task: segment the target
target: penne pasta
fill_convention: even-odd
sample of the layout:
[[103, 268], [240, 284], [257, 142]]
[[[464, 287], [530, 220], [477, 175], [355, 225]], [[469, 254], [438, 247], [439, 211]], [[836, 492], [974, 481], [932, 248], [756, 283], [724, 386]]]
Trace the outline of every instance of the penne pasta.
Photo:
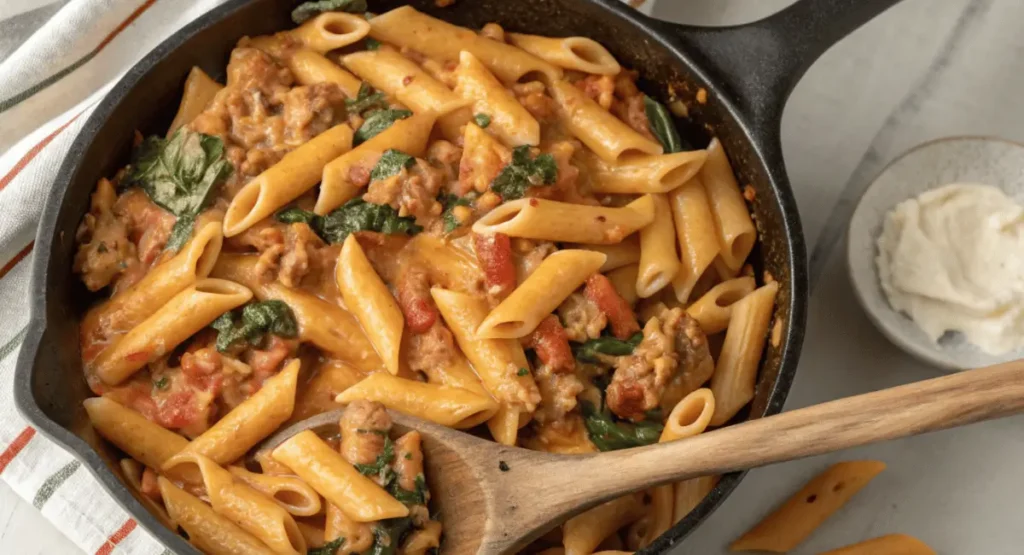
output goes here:
[[360, 79], [350, 73], [318, 52], [306, 49], [300, 49], [285, 58], [285, 62], [297, 81], [303, 85], [311, 85], [319, 83], [333, 83], [339, 86], [346, 96], [350, 98], [356, 98], [363, 83]]
[[278, 374], [268, 379], [258, 391], [232, 410], [202, 434], [194, 439], [183, 449], [164, 463], [160, 468], [174, 476], [179, 476], [195, 484], [199, 477], [195, 465], [188, 456], [195, 454], [202, 455], [219, 464], [227, 464], [237, 460], [261, 440], [268, 436], [289, 418], [293, 410], [300, 364], [297, 359], [287, 364]]
[[642, 494], [628, 494], [595, 507], [568, 520], [563, 526], [563, 542], [566, 555], [590, 555], [609, 536], [624, 526], [637, 520], [643, 516], [644, 510], [641, 498]]
[[428, 57], [443, 61], [457, 61], [461, 52], [469, 51], [505, 84], [514, 83], [526, 77], [539, 74], [551, 79], [559, 79], [562, 75], [562, 70], [526, 52], [508, 44], [484, 38], [469, 30], [426, 15], [409, 6], [402, 6], [370, 19], [370, 35], [375, 39], [401, 47], [407, 47]]
[[360, 324], [387, 370], [394, 375], [399, 373], [399, 356], [404, 324], [404, 317], [393, 296], [381, 279], [374, 270], [354, 235], [349, 235], [343, 245], [336, 269], [336, 277], [342, 297]]
[[820, 555], [936, 555], [935, 551], [918, 539], [904, 534], [889, 534], [837, 549], [821, 553]]
[[619, 208], [573, 204], [534, 198], [525, 198], [504, 203], [480, 218], [472, 227], [475, 233], [486, 235], [501, 233], [514, 237], [552, 241], [603, 245], [619, 243], [627, 236], [648, 225], [654, 220], [655, 211], [654, 200], [650, 195], [645, 195], [625, 206]]
[[372, 527], [366, 523], [356, 522], [349, 518], [334, 504], [326, 503], [324, 532], [326, 540], [331, 541], [344, 537], [344, 542], [353, 553], [363, 553], [370, 549], [375, 541]]
[[505, 37], [512, 44], [541, 59], [561, 68], [602, 75], [616, 75], [621, 71], [621, 67], [614, 57], [603, 46], [591, 39], [583, 37], [576, 37], [554, 38], [535, 35], [512, 33], [506, 33]]
[[606, 261], [599, 270], [602, 274], [626, 266], [638, 263], [640, 259], [640, 243], [638, 234], [634, 234], [627, 237], [618, 243], [597, 245], [575, 244], [566, 245], [566, 248], [589, 250], [599, 252], [606, 255]]
[[217, 94], [224, 86], [211, 79], [199, 66], [193, 66], [186, 79], [182, 97], [178, 110], [166, 134], [167, 138], [175, 133], [178, 129], [194, 120], [208, 105]]
[[315, 186], [321, 179], [325, 166], [332, 160], [351, 149], [352, 141], [352, 129], [344, 122], [329, 129], [287, 154], [278, 162], [249, 182], [235, 195], [227, 209], [223, 223], [225, 236], [232, 237], [244, 231], [294, 200]]
[[730, 545], [731, 551], [764, 551], [782, 553], [790, 551], [799, 545], [818, 527], [876, 476], [884, 470], [886, 465], [878, 461], [865, 460], [841, 462], [833, 465], [817, 476], [754, 527]]
[[709, 335], [721, 332], [727, 329], [735, 304], [755, 290], [755, 281], [753, 277], [741, 277], [719, 283], [695, 301], [686, 309], [688, 314], [697, 320], [705, 334]]
[[673, 525], [674, 487], [671, 483], [649, 489], [650, 503], [643, 521], [643, 527], [637, 532], [643, 532], [639, 534], [638, 550], [650, 545], [660, 536], [666, 532]]
[[707, 150], [707, 159], [700, 172], [700, 178], [706, 190], [710, 209], [714, 219], [721, 248], [720, 256], [727, 266], [735, 272], [739, 270], [749, 255], [756, 240], [756, 231], [751, 217], [728, 159], [718, 139], [713, 139]]
[[715, 398], [712, 391], [707, 388], [701, 388], [690, 393], [676, 404], [667, 419], [659, 441], [664, 442], [687, 438], [703, 433], [708, 426], [715, 409]]
[[175, 485], [168, 479], [159, 476], [158, 481], [160, 493], [171, 519], [179, 525], [188, 535], [189, 542], [210, 555], [277, 555], [269, 547], [225, 517], [218, 514], [212, 508]]
[[714, 415], [711, 421], [711, 426], [722, 426], [753, 398], [757, 372], [761, 358], [778, 288], [778, 282], [772, 282], [758, 289], [735, 304], [723, 345], [711, 382], [716, 404]]
[[662, 194], [655, 194], [650, 196], [654, 200], [655, 214], [653, 222], [640, 230], [640, 255], [636, 288], [637, 295], [642, 298], [648, 298], [665, 288], [678, 273], [680, 266], [680, 261], [675, 249], [676, 237], [670, 206], [667, 197]]
[[[367, 374], [340, 360], [328, 359], [320, 363], [317, 367], [315, 376], [307, 382], [298, 395], [296, 401], [296, 407], [290, 421], [295, 422], [300, 421], [320, 413], [341, 408], [334, 400], [341, 393], [365, 378]], [[383, 371], [382, 365], [378, 370]]]
[[420, 382], [397, 377], [382, 372], [370, 376], [339, 394], [336, 401], [344, 405], [359, 399], [379, 402], [391, 409], [442, 425], [459, 429], [467, 429], [486, 422], [496, 413], [498, 406], [489, 395], [481, 395], [459, 388]]
[[288, 33], [295, 39], [304, 44], [306, 48], [321, 54], [350, 45], [365, 38], [370, 33], [370, 25], [363, 16], [337, 11], [328, 11], [311, 19]]
[[718, 255], [721, 249], [717, 236], [714, 218], [710, 210], [707, 195], [702, 184], [697, 177], [669, 193], [669, 200], [675, 226], [681, 261], [681, 267], [672, 283], [677, 300], [681, 303], [687, 303], [698, 281]]
[[143, 492], [142, 479], [146, 468], [140, 462], [130, 458], [126, 458], [119, 461], [119, 465], [123, 479], [131, 488], [136, 497], [143, 505], [148, 510], [156, 516], [160, 522], [169, 528], [174, 529], [178, 528], [177, 523], [172, 521], [166, 511], [163, 505], [147, 495]]
[[711, 476], [704, 476], [683, 481], [674, 484], [674, 497], [673, 524], [686, 517], [714, 488], [720, 479], [716, 474]]
[[503, 86], [471, 52], [463, 51], [459, 55], [459, 64], [455, 71], [456, 84], [454, 92], [468, 101], [472, 101], [472, 112], [485, 115], [490, 118], [489, 132], [494, 134], [503, 144], [509, 147], [524, 145], [538, 145], [540, 141], [540, 125], [530, 112]]
[[347, 517], [356, 522], [373, 522], [384, 519], [408, 516], [409, 512], [407, 507], [395, 499], [369, 478], [361, 474], [336, 451], [332, 449], [312, 431], [306, 430], [288, 439], [272, 452], [273, 458], [288, 467], [332, 504], [336, 505]]
[[436, 551], [440, 544], [442, 529], [441, 523], [437, 521], [428, 521], [423, 529], [415, 531], [406, 539], [401, 548], [403, 555], [425, 555], [431, 552]]
[[580, 250], [561, 250], [546, 257], [533, 273], [503, 301], [489, 313], [476, 330], [475, 336], [479, 339], [508, 339], [524, 337], [533, 331], [544, 317], [550, 314], [574, 291], [599, 269], [606, 259], [605, 255], [597, 252]]
[[308, 548], [312, 550], [318, 548], [322, 547], [326, 544], [325, 537], [325, 530], [321, 527], [301, 521], [297, 521], [296, 523], [305, 540]]
[[226, 469], [237, 479], [245, 483], [253, 489], [261, 493], [285, 509], [289, 514], [300, 517], [305, 516], [313, 516], [321, 512], [322, 508], [319, 494], [299, 478], [292, 476], [272, 475], [255, 473], [239, 466], [231, 466]]
[[624, 194], [668, 193], [689, 181], [698, 174], [707, 157], [706, 151], [696, 150], [656, 155], [637, 155], [623, 156], [613, 162], [606, 162], [597, 156], [585, 154], [582, 158], [591, 178], [591, 188], [595, 193]]
[[634, 263], [611, 271], [606, 274], [618, 294], [631, 306], [635, 305], [639, 298], [636, 286], [639, 273], [639, 264]]
[[605, 162], [618, 162], [623, 156], [640, 154], [655, 155], [662, 155], [664, 150], [661, 144], [640, 134], [610, 113], [572, 84], [561, 80], [550, 82], [548, 89], [559, 108], [559, 118], [566, 129]]
[[394, 149], [415, 157], [419, 157], [425, 154], [427, 142], [436, 117], [433, 113], [421, 112], [410, 117], [396, 121], [386, 130], [331, 161], [323, 167], [319, 194], [314, 210], [315, 214], [324, 215], [361, 194], [363, 185], [352, 183], [350, 175], [352, 168], [359, 167], [369, 172], [385, 150]]
[[182, 436], [158, 425], [137, 412], [125, 407], [110, 399], [103, 397], [97, 397], [84, 400], [83, 405], [93, 426], [99, 434], [134, 459], [151, 468], [160, 468], [164, 462], [187, 446], [188, 440]]
[[220, 315], [245, 303], [252, 297], [252, 292], [243, 286], [229, 281], [213, 279], [202, 279], [173, 296], [166, 304], [140, 323], [111, 346], [99, 354], [90, 366], [103, 381], [110, 385], [116, 385], [124, 381], [144, 366], [168, 354], [176, 347], [191, 336], [208, 325]]
[[469, 101], [452, 92], [443, 84], [421, 69], [417, 64], [393, 50], [379, 49], [372, 51], [362, 51], [347, 55], [342, 58], [342, 63], [350, 70], [375, 88], [390, 95], [415, 112], [432, 112], [438, 116], [442, 116], [467, 105]]

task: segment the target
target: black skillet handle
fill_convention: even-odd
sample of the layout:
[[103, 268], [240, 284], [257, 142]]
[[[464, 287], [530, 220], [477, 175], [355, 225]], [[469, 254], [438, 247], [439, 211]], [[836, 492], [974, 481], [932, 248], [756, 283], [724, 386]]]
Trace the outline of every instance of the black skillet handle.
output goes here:
[[755, 132], [763, 139], [777, 139], [783, 108], [792, 90], [809, 67], [829, 48], [853, 31], [901, 0], [799, 0], [793, 5], [765, 19], [744, 25], [716, 28], [666, 24], [688, 54], [694, 56], [702, 66], [713, 73], [713, 77], [727, 88], [727, 93], [753, 125]]

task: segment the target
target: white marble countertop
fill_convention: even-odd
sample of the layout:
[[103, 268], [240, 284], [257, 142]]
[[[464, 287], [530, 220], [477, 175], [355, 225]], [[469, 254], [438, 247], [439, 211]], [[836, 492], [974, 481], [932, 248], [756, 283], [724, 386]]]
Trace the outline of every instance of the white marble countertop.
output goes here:
[[[1024, 34], [1020, 33], [1024, 4], [1018, 0], [907, 0], [829, 51], [808, 73], [792, 96], [783, 120], [783, 144], [788, 170], [798, 199], [809, 244], [815, 248], [811, 268], [815, 286], [801, 365], [787, 409], [936, 376], [936, 371], [918, 363], [892, 346], [874, 329], [855, 302], [845, 270], [843, 240], [845, 226], [858, 195], [884, 164], [917, 143], [947, 135], [988, 134], [1024, 141], [1024, 112], [1019, 105], [1024, 83]], [[1007, 555], [1024, 553], [1024, 527], [1019, 525], [1016, 510], [1024, 494], [1017, 458], [1024, 459], [1023, 418], [1013, 418], [752, 471], [722, 507], [675, 552], [681, 554], [712, 555], [726, 552], [726, 545], [832, 461], [869, 457], [887, 462], [889, 468], [828, 521], [794, 555], [809, 555], [886, 533], [903, 532], [919, 537], [944, 555]], [[80, 553], [59, 531], [5, 486], [0, 483], [0, 554]], [[789, 4], [792, 0], [660, 0], [654, 11], [663, 18], [694, 23], [738, 23], [753, 20]]]

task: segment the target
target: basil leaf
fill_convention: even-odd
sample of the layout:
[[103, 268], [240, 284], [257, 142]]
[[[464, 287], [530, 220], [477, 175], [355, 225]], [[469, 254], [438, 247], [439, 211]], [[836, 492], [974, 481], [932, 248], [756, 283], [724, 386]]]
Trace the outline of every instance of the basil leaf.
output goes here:
[[442, 214], [442, 219], [444, 223], [444, 232], [449, 233], [459, 227], [462, 223], [454, 216], [454, 208], [458, 206], [471, 206], [473, 201], [477, 198], [478, 194], [474, 191], [469, 193], [464, 197], [459, 197], [453, 194], [445, 194], [438, 198], [444, 207]]
[[143, 189], [153, 202], [177, 216], [197, 215], [211, 199], [216, 185], [231, 174], [232, 166], [224, 156], [224, 144], [219, 138], [190, 131], [182, 127], [168, 139], [155, 136], [147, 137], [136, 150], [126, 180], [129, 185], [136, 185]]
[[368, 6], [366, 0], [320, 0], [318, 1], [311, 1], [302, 3], [292, 11], [291, 16], [294, 23], [298, 25], [324, 12], [333, 11], [339, 11], [351, 13], [361, 13], [367, 11]]
[[394, 447], [390, 437], [384, 434], [384, 443], [382, 451], [376, 458], [373, 464], [354, 464], [356, 469], [365, 476], [381, 476], [387, 483], [387, 471], [390, 470], [390, 466], [394, 459]]
[[589, 439], [600, 451], [608, 451], [642, 446], [656, 443], [659, 439], [664, 425], [657, 422], [645, 421], [636, 423], [616, 422], [607, 410], [598, 411], [590, 401], [579, 401]]
[[223, 314], [211, 323], [211, 327], [215, 329], [218, 333], [215, 345], [218, 351], [225, 352], [238, 342], [256, 343], [267, 333], [287, 338], [298, 337], [298, 327], [293, 312], [287, 304], [279, 300], [268, 300], [248, 304], [241, 310], [240, 314], [230, 311]]
[[611, 336], [603, 336], [595, 339], [591, 339], [577, 346], [573, 344], [574, 355], [579, 361], [594, 363], [599, 362], [599, 358], [596, 354], [601, 354], [613, 356], [622, 356], [632, 354], [635, 348], [642, 341], [643, 336], [642, 332], [637, 332], [627, 340], [623, 341]]
[[397, 175], [405, 168], [411, 167], [415, 162], [415, 158], [396, 149], [388, 149], [382, 155], [370, 173], [370, 181], [382, 180], [392, 176]]
[[671, 114], [665, 106], [646, 95], [644, 95], [645, 110], [651, 132], [655, 135], [664, 147], [665, 153], [671, 153], [683, 151], [683, 145], [679, 134], [676, 128]]
[[373, 92], [373, 88], [367, 83], [363, 82], [360, 86], [360, 88], [355, 99], [345, 99], [345, 105], [347, 110], [351, 113], [361, 113], [371, 108], [377, 108], [384, 109], [388, 107], [386, 96], [381, 92]]
[[395, 555], [406, 536], [412, 531], [413, 527], [412, 519], [409, 517], [402, 517], [400, 518], [384, 520], [373, 526], [374, 541], [371, 547], [360, 555]]
[[423, 228], [415, 224], [415, 217], [399, 217], [397, 211], [387, 205], [380, 205], [366, 202], [361, 199], [357, 198], [349, 201], [344, 205], [336, 209], [323, 218], [321, 233], [324, 239], [331, 243], [342, 243], [349, 234], [359, 231], [375, 231], [390, 234], [396, 234], [400, 233], [413, 234], [419, 233]]
[[401, 109], [382, 109], [370, 113], [366, 118], [363, 123], [353, 136], [353, 145], [358, 145], [381, 133], [399, 120], [407, 118], [413, 115], [412, 111]]
[[544, 186], [553, 184], [557, 178], [557, 165], [552, 154], [542, 154], [533, 159], [530, 158], [530, 146], [522, 145], [513, 150], [511, 162], [506, 166], [502, 170], [490, 185], [491, 190], [498, 194], [506, 201], [522, 198], [525, 194], [527, 188], [531, 186]]
[[337, 555], [339, 549], [342, 547], [346, 540], [343, 536], [329, 542], [318, 548], [312, 548], [307, 550], [307, 555]]
[[191, 215], [183, 215], [178, 217], [170, 232], [167, 242], [165, 245], [165, 249], [176, 252], [182, 248], [188, 241], [191, 237], [194, 228], [195, 220], [195, 216]]
[[482, 128], [487, 128], [490, 124], [492, 120], [490, 116], [484, 113], [478, 113], [474, 115], [473, 119], [476, 124], [477, 125]]

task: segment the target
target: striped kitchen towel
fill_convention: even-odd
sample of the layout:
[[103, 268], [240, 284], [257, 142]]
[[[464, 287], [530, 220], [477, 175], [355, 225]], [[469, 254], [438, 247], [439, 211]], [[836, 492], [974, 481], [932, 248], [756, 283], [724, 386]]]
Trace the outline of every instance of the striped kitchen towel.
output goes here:
[[[33, 240], [43, 203], [65, 154], [98, 102], [120, 77], [145, 54], [178, 29], [225, 0], [0, 0], [0, 60], [6, 37], [33, 7], [50, 3], [53, 15], [0, 64], [0, 209], [0, 320], [5, 324], [0, 327], [0, 477], [87, 553], [101, 555], [120, 553], [145, 555], [170, 553], [132, 519], [109, 496], [76, 459], [35, 431], [16, 411], [12, 396], [14, 367], [28, 323], [27, 303]], [[643, 11], [649, 12], [653, 2], [648, 1]]]

